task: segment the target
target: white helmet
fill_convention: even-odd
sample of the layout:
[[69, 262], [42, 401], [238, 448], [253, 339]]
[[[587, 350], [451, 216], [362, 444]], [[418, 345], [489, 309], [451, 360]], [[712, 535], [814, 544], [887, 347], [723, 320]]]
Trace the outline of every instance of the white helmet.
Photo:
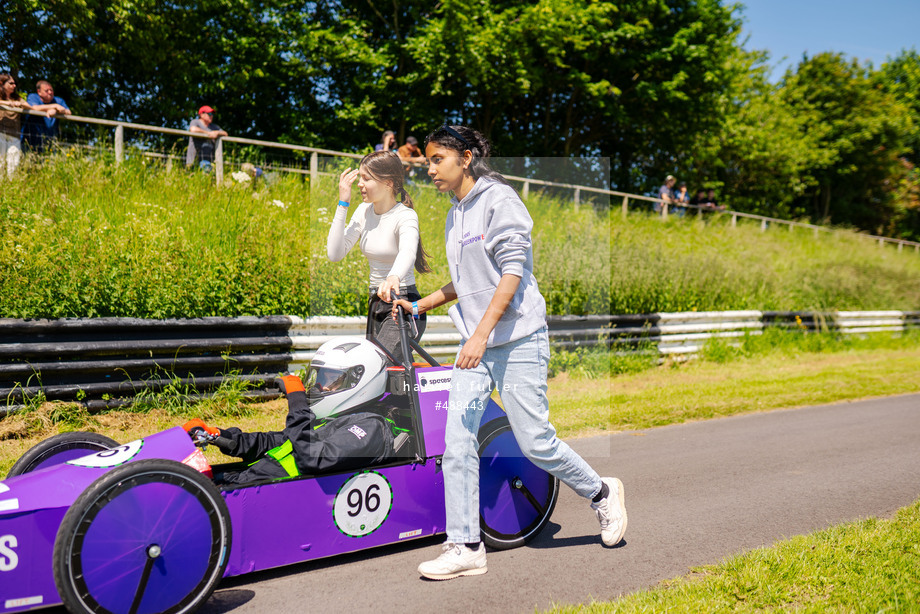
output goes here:
[[307, 373], [305, 384], [313, 413], [319, 420], [337, 414], [383, 395], [386, 389], [386, 360], [374, 344], [365, 338], [353, 337], [338, 337], [324, 343], [316, 352]]

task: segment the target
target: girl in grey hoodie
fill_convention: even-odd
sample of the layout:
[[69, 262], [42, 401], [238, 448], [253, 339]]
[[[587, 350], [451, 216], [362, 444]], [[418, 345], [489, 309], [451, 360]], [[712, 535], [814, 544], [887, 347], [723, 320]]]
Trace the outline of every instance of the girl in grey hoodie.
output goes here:
[[448, 313], [464, 339], [452, 372], [443, 460], [447, 525], [447, 541], [440, 556], [419, 566], [420, 575], [437, 581], [465, 575], [478, 575], [487, 572], [485, 547], [480, 541], [478, 427], [492, 389], [498, 390], [515, 437], [525, 455], [535, 464], [555, 476], [589, 500], [600, 522], [603, 544], [613, 547], [622, 540], [627, 524], [622, 481], [615, 478], [602, 478], [560, 438], [548, 418], [547, 381], [549, 350], [545, 303], [533, 274], [532, 219], [516, 191], [487, 163], [491, 148], [481, 134], [467, 127], [445, 125], [427, 136], [425, 152], [429, 162], [428, 173], [440, 193], [453, 193], [446, 223], [446, 251], [452, 281], [435, 292], [414, 302], [400, 300], [396, 303], [416, 315], [455, 300]]

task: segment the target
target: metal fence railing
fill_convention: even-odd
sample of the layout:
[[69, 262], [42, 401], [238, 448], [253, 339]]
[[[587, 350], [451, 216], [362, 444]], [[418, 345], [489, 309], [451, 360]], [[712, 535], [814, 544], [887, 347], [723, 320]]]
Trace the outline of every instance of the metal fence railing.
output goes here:
[[[34, 398], [81, 402], [92, 410], [129, 403], [135, 396], [177, 387], [205, 396], [229, 379], [248, 382], [247, 396], [269, 400], [279, 395], [272, 383], [277, 374], [296, 371], [309, 363], [320, 344], [336, 336], [365, 334], [364, 317], [316, 317], [305, 319], [286, 316], [213, 318], [162, 320], [115, 318], [43, 320], [0, 319], [0, 415]], [[548, 321], [550, 338], [555, 350], [603, 346], [617, 353], [652, 352], [662, 357], [695, 355], [712, 339], [738, 341], [741, 336], [761, 334], [765, 328], [774, 327], [803, 331], [836, 331], [842, 334], [895, 333], [920, 326], [920, 312], [885, 311], [812, 313], [796, 312], [727, 311], [585, 316], [549, 316]], [[459, 348], [460, 336], [447, 316], [431, 316], [421, 343], [434, 356], [449, 363]]]
[[[219, 186], [225, 179], [226, 164], [223, 143], [231, 143], [287, 151], [309, 156], [308, 169], [281, 167], [276, 171], [298, 173], [310, 176], [312, 182], [322, 175], [335, 175], [320, 170], [319, 156], [325, 156], [358, 159], [364, 156], [359, 154], [291, 144], [228, 136], [215, 139], [215, 180]], [[660, 204], [660, 215], [666, 220], [669, 214], [669, 205], [658, 198], [590, 186], [548, 181], [534, 178], [505, 175], [506, 178], [521, 185], [522, 196], [526, 199], [532, 187], [547, 187], [571, 192], [574, 204], [577, 208], [585, 194], [594, 194], [606, 198], [622, 199], [620, 205], [623, 217], [628, 214], [631, 203], [640, 203], [644, 209], [651, 205]], [[125, 160], [125, 131], [129, 130], [186, 137], [202, 138], [201, 134], [184, 130], [74, 115], [56, 115], [61, 120], [114, 128], [113, 146], [116, 164]], [[732, 226], [736, 226], [739, 219], [751, 220], [759, 224], [762, 231], [766, 231], [771, 225], [792, 230], [797, 228], [810, 230], [816, 235], [820, 232], [842, 232], [830, 227], [736, 211], [728, 210], [719, 213], [730, 217]], [[901, 252], [907, 246], [920, 254], [920, 242], [911, 241], [862, 233], [850, 233], [881, 244], [892, 244]], [[179, 161], [180, 157], [148, 151], [142, 155]], [[705, 206], [682, 204], [678, 206], [694, 211], [700, 216], [707, 210]], [[14, 109], [21, 112], [45, 116], [45, 112]]]

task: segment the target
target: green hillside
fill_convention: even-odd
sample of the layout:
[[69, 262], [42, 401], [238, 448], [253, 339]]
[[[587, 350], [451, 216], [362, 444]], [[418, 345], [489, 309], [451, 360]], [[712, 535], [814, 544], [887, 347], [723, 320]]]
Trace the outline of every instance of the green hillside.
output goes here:
[[[0, 229], [0, 318], [129, 316], [150, 318], [279, 314], [298, 315], [355, 315], [364, 313], [367, 264], [357, 249], [339, 264], [325, 258], [325, 237], [337, 200], [335, 179], [325, 177], [314, 186], [299, 176], [283, 176], [257, 186], [234, 183], [216, 189], [212, 177], [164, 167], [136, 156], [120, 167], [88, 157], [62, 155], [39, 164], [26, 164], [0, 190], [0, 213], [6, 221]], [[920, 254], [882, 246], [850, 233], [820, 233], [782, 228], [762, 232], [757, 224], [730, 227], [729, 217], [671, 219], [666, 223], [640, 212], [623, 219], [618, 208], [598, 210], [532, 194], [527, 203], [535, 222], [534, 241], [537, 276], [552, 313], [632, 313], [666, 311], [749, 309], [920, 309]], [[414, 188], [424, 241], [435, 272], [418, 278], [422, 293], [435, 289], [447, 281], [442, 229], [449, 200], [427, 188]]]

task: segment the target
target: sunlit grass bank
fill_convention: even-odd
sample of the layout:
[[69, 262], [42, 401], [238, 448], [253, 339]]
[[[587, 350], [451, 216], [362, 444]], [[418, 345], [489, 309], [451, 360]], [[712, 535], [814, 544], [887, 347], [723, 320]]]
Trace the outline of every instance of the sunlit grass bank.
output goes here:
[[559, 613], [641, 613], [658, 612], [682, 613], [716, 612], [919, 612], [920, 605], [920, 500], [898, 511], [892, 519], [868, 519], [793, 538], [770, 548], [761, 548], [729, 558], [717, 564], [697, 568], [692, 575], [666, 582], [656, 589], [633, 594], [616, 601], [552, 610]]
[[[39, 164], [28, 164], [0, 190], [0, 213], [6, 222], [0, 229], [0, 317], [134, 316], [152, 318], [283, 314], [296, 315], [364, 314], [367, 264], [357, 249], [339, 264], [325, 258], [325, 237], [337, 202], [336, 181], [326, 176], [313, 186], [301, 176], [274, 175], [254, 186], [229, 179], [219, 190], [210, 176], [131, 158], [119, 168], [106, 161], [62, 155]], [[731, 226], [727, 217], [671, 219], [664, 223], [638, 211], [624, 219], [617, 208], [600, 210], [532, 193], [527, 203], [533, 218], [536, 272], [551, 313], [649, 313], [659, 311], [751, 309], [920, 309], [920, 254], [901, 252], [843, 233], [833, 234], [775, 228], [763, 233], [757, 225]], [[430, 188], [414, 187], [424, 242], [435, 272], [418, 278], [419, 289], [428, 293], [448, 281], [442, 229], [450, 202]]]

